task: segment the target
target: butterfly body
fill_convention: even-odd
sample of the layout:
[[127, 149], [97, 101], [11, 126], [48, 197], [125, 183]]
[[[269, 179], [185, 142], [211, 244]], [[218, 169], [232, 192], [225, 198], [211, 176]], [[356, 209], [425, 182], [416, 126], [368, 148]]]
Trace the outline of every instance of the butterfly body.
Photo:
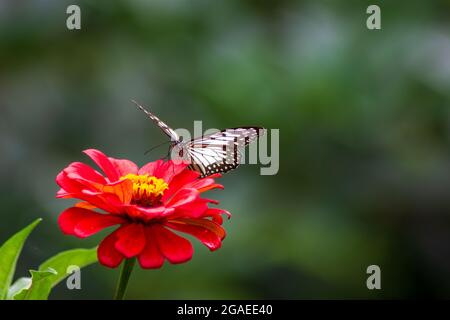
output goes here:
[[260, 127], [245, 127], [229, 128], [206, 136], [198, 137], [188, 141], [183, 141], [181, 137], [172, 129], [157, 117], [137, 103], [133, 101], [164, 133], [170, 137], [171, 143], [169, 151], [172, 159], [189, 162], [189, 168], [200, 173], [202, 178], [217, 173], [225, 173], [238, 167], [242, 156], [239, 149], [257, 140], [258, 137], [264, 134], [264, 128]]

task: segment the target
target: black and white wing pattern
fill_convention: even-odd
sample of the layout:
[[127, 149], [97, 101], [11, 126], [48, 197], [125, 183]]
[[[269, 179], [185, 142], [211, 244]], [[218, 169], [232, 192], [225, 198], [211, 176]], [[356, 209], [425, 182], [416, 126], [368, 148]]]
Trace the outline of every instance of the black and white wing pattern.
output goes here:
[[169, 136], [172, 141], [178, 142], [180, 138], [178, 134], [166, 124], [156, 116], [152, 113], [146, 109], [134, 100], [130, 100], [151, 119], [165, 134]]
[[201, 177], [205, 177], [215, 173], [224, 173], [234, 169], [239, 166], [242, 155], [238, 150], [253, 142], [260, 136], [264, 134], [264, 129], [260, 127], [239, 127], [226, 129], [210, 135], [194, 139], [185, 143], [181, 143], [181, 147], [185, 150], [191, 163], [190, 168], [201, 173]]
[[204, 177], [217, 173], [224, 173], [234, 169], [239, 166], [242, 156], [239, 150], [240, 149], [257, 140], [258, 137], [264, 134], [265, 129], [261, 127], [242, 127], [226, 129], [213, 134], [196, 138], [186, 142], [182, 142], [178, 134], [156, 116], [132, 99], [132, 101], [141, 110], [171, 139], [172, 143], [171, 148], [172, 154], [177, 158], [190, 163], [189, 168], [198, 172]]

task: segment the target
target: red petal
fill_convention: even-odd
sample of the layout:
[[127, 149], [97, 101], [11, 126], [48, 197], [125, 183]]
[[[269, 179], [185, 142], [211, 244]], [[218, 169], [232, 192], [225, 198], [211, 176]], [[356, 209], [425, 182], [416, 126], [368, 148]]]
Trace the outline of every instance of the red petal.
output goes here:
[[81, 192], [73, 196], [90, 203], [98, 208], [111, 213], [118, 214], [123, 212], [123, 203], [118, 198], [115, 194], [100, 192], [94, 192], [87, 190], [82, 190]]
[[188, 240], [177, 235], [171, 231], [160, 225], [154, 224], [152, 228], [153, 235], [155, 236], [158, 247], [163, 256], [170, 262], [174, 264], [182, 263], [187, 261], [191, 259], [193, 252], [192, 244]]
[[174, 208], [183, 206], [187, 204], [191, 203], [195, 201], [199, 198], [199, 192], [195, 189], [189, 188], [185, 188], [187, 189], [182, 189], [177, 192], [165, 205], [168, 207], [174, 207]]
[[125, 221], [121, 217], [108, 214], [103, 214], [97, 213], [85, 218], [75, 226], [74, 231], [74, 235], [79, 236], [77, 237], [83, 238], [88, 237], [108, 227], [119, 224], [123, 223]]
[[117, 159], [109, 157], [109, 159], [113, 166], [114, 166], [120, 177], [122, 177], [128, 174], [137, 174], [138, 170], [138, 168], [136, 164], [129, 160], [123, 159]]
[[208, 201], [204, 201], [204, 199], [198, 199], [198, 200], [179, 207], [175, 209], [176, 211], [168, 218], [178, 218], [182, 217], [187, 218], [199, 218], [203, 217], [205, 213], [208, 209]]
[[213, 217], [212, 215], [212, 221], [213, 221], [218, 224], [221, 225], [223, 224], [223, 220], [222, 216], [218, 215], [214, 215]]
[[175, 210], [172, 208], [167, 208], [163, 206], [148, 208], [141, 207], [136, 205], [129, 205], [124, 207], [128, 215], [133, 218], [141, 219], [147, 221], [161, 216], [165, 214], [169, 214]]
[[116, 236], [117, 230], [111, 234], [104, 239], [100, 244], [97, 251], [98, 261], [103, 265], [112, 268], [118, 267], [124, 258], [124, 256], [120, 252], [116, 250], [115, 245], [117, 238]]
[[85, 190], [98, 191], [103, 189], [104, 184], [100, 184], [80, 177], [78, 174], [74, 173], [65, 173], [67, 174], [67, 178], [72, 180], [80, 185], [80, 189]]
[[89, 149], [84, 151], [84, 153], [88, 155], [103, 171], [108, 178], [110, 182], [114, 182], [118, 180], [119, 180], [120, 176], [115, 167], [111, 162], [107, 156], [100, 151], [95, 149]]
[[62, 212], [58, 218], [58, 224], [60, 228], [64, 234], [73, 235], [74, 235], [74, 231], [76, 224], [78, 224], [85, 217], [90, 213], [90, 211], [86, 209], [76, 208], [69, 208]]
[[121, 227], [117, 232], [117, 237], [118, 239], [115, 244], [115, 248], [126, 257], [129, 258], [133, 257], [139, 254], [144, 249], [146, 242], [144, 231], [142, 224], [136, 223], [132, 223]]
[[151, 162], [139, 169], [138, 173], [139, 175], [143, 175], [147, 174], [150, 176], [154, 176], [154, 172], [163, 164], [163, 160], [156, 160], [158, 161]]
[[214, 189], [224, 189], [223, 185], [215, 183], [214, 184], [210, 184], [206, 185], [205, 186], [200, 188], [198, 187], [196, 187], [199, 192], [201, 193]]
[[154, 236], [152, 231], [152, 227], [145, 227], [146, 245], [141, 253], [138, 257], [141, 268], [147, 269], [160, 268], [164, 262], [164, 258], [159, 250], [156, 240], [155, 236]]
[[56, 196], [56, 198], [73, 198], [75, 195], [73, 193], [69, 193], [65, 190], [61, 188], [57, 193]]
[[210, 220], [205, 219], [199, 220], [196, 224], [192, 224], [190, 220], [187, 219], [183, 220], [176, 220], [170, 221], [165, 225], [178, 231], [184, 232], [192, 235], [201, 241], [204, 245], [208, 247], [211, 251], [216, 250], [221, 247], [221, 240], [225, 237], [225, 232], [221, 226], [214, 222]]
[[165, 191], [164, 195], [162, 199], [163, 202], [170, 198], [173, 195], [179, 190], [189, 183], [194, 181], [199, 177], [200, 173], [196, 172], [197, 171], [187, 170], [188, 169], [184, 170], [179, 174], [174, 177], [169, 185], [169, 189]]
[[198, 219], [180, 218], [175, 221], [180, 222], [200, 227], [205, 228], [217, 234], [222, 240], [224, 239], [226, 235], [225, 231], [221, 226], [214, 222], [208, 219]]
[[185, 163], [176, 163], [172, 161], [165, 162], [162, 160], [158, 160], [147, 164], [139, 170], [139, 174], [147, 174], [150, 176], [154, 176], [157, 178], [163, 179], [166, 183], [170, 183], [172, 179], [185, 169], [188, 165]]
[[208, 208], [208, 209], [204, 214], [203, 216], [206, 217], [221, 217], [221, 213], [222, 214], [228, 215], [227, 216], [229, 220], [231, 217], [231, 213], [226, 210], [218, 208]]
[[86, 188], [86, 186], [79, 183], [75, 180], [68, 178], [66, 173], [63, 171], [57, 176], [56, 180], [57, 184], [61, 186], [62, 189], [58, 191], [57, 196], [59, 198], [78, 198], [87, 202], [88, 202], [97, 207], [108, 212], [115, 213], [120, 212], [120, 202], [115, 195], [108, 194], [104, 194], [101, 192], [96, 191], [91, 188]]
[[162, 179], [167, 183], [171, 182], [173, 178], [183, 171], [188, 165], [187, 163], [179, 162], [175, 163], [175, 162], [171, 160], [165, 163], [155, 170], [154, 175], [155, 176]]
[[80, 237], [87, 237], [105, 228], [113, 225], [122, 223], [124, 221], [121, 217], [98, 213], [90, 210], [76, 207], [72, 207], [62, 212], [58, 219], [58, 223], [63, 233]]
[[83, 163], [79, 162], [75, 162], [73, 163], [72, 163], [66, 168], [64, 170], [67, 174], [71, 174], [73, 176], [70, 178], [78, 178], [87, 180], [92, 181], [96, 183], [103, 184], [107, 183], [106, 182], [105, 178], [97, 171], [95, 170], [91, 167]]
[[98, 194], [102, 194], [102, 189], [104, 188], [104, 184], [100, 184], [80, 177], [77, 173], [69, 172], [68, 173], [66, 168], [62, 173], [57, 176], [57, 183], [63, 187], [62, 190], [66, 191], [65, 195], [61, 190], [57, 193], [57, 197], [74, 197], [79, 198], [86, 201], [90, 201], [87, 199], [82, 198], [88, 194], [97, 196]]
[[222, 177], [222, 174], [220, 173], [214, 173], [216, 174], [212, 174], [207, 177], [209, 178], [218, 178]]
[[214, 179], [213, 179], [209, 177], [207, 178], [199, 179], [192, 182], [186, 185], [187, 188], [194, 188], [198, 190], [198, 191], [202, 193], [215, 188], [224, 189], [224, 187], [220, 184], [215, 183]]
[[[81, 190], [86, 187], [76, 181], [67, 177], [67, 172], [66, 174], [63, 170], [57, 175], [56, 179], [56, 183], [64, 190], [68, 193], [74, 193], [81, 192]], [[61, 193], [61, 189], [58, 193], [59, 194]]]

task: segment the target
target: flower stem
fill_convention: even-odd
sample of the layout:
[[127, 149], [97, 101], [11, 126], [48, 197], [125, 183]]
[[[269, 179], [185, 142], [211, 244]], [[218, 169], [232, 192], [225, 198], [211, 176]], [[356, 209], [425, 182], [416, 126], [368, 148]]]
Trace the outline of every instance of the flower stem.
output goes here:
[[125, 259], [123, 264], [121, 268], [119, 280], [117, 284], [116, 291], [114, 297], [115, 300], [123, 300], [125, 295], [129, 279], [130, 279], [131, 273], [135, 264], [136, 260], [135, 258], [130, 258], [132, 259]]

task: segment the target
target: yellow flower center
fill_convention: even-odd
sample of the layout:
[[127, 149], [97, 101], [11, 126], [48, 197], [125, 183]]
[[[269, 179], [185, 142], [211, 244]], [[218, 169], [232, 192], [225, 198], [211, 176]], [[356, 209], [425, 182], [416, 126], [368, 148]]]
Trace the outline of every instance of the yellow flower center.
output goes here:
[[127, 174], [126, 176], [121, 177], [121, 180], [127, 179], [133, 182], [133, 197], [132, 202], [140, 205], [147, 206], [151, 206], [155, 205], [160, 200], [166, 189], [168, 189], [168, 184], [162, 179], [157, 178], [153, 176], [149, 176], [148, 174], [142, 175], [131, 174]]

